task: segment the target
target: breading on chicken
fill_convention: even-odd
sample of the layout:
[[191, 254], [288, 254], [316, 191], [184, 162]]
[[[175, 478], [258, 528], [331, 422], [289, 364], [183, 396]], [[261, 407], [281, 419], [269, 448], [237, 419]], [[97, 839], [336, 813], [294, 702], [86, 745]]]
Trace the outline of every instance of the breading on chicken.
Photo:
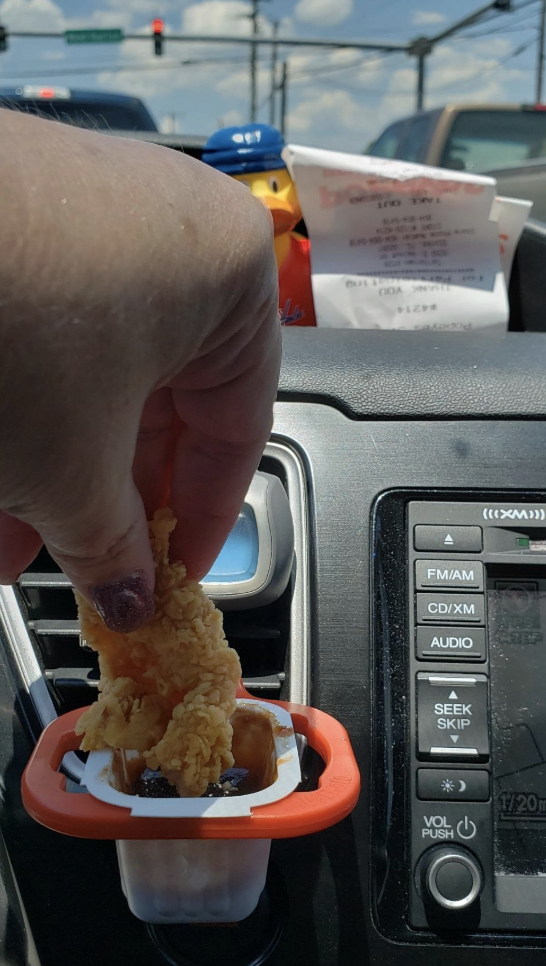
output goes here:
[[233, 766], [231, 717], [236, 707], [235, 692], [241, 673], [239, 658], [226, 642], [222, 624], [222, 615], [197, 582], [188, 579], [183, 564], [169, 562], [169, 539], [176, 523], [171, 510], [157, 511], [149, 528], [156, 570], [155, 615], [147, 626], [124, 635], [109, 630], [93, 607], [77, 594], [82, 637], [99, 653], [100, 678], [98, 699], [79, 719], [75, 733], [84, 736], [80, 748], [85, 751], [106, 748], [136, 750], [144, 754], [147, 766], [160, 771], [185, 796], [198, 796], [227, 769]]

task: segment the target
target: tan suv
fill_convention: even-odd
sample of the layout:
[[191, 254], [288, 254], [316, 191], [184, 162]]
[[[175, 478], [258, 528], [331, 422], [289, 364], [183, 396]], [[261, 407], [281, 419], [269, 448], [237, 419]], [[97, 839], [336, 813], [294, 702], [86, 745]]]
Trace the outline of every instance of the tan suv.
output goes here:
[[424, 112], [393, 123], [369, 147], [365, 153], [374, 156], [399, 159], [464, 171], [484, 172], [499, 168], [519, 166], [523, 163], [540, 158], [546, 159], [546, 105], [528, 106], [506, 104], [488, 105], [453, 105]]

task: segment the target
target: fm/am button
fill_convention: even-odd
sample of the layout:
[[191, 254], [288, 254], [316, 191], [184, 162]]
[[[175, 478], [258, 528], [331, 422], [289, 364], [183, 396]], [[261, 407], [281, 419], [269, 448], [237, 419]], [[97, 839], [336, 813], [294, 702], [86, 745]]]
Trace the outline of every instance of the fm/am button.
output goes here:
[[416, 590], [430, 588], [478, 591], [483, 591], [484, 586], [483, 579], [483, 565], [480, 561], [450, 560], [418, 560], [415, 565], [416, 577]]
[[474, 594], [463, 594], [417, 593], [416, 598], [416, 615], [418, 624], [465, 624], [484, 625], [485, 611], [484, 595]]
[[421, 660], [433, 660], [484, 661], [486, 656], [485, 628], [439, 626], [427, 627], [422, 626], [417, 628], [417, 658]]

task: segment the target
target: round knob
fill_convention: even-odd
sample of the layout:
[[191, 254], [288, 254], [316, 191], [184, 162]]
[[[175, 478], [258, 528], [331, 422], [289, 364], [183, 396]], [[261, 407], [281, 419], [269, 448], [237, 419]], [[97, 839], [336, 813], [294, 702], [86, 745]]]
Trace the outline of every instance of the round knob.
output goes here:
[[427, 891], [431, 899], [443, 908], [452, 911], [461, 911], [471, 906], [480, 893], [482, 885], [482, 873], [478, 862], [470, 852], [456, 847], [433, 849], [428, 858], [424, 879]]

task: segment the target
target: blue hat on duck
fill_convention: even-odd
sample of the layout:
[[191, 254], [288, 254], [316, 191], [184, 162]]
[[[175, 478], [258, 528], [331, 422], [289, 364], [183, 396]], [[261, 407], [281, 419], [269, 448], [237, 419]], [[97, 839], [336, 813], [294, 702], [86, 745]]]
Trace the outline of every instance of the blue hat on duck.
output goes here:
[[202, 161], [211, 166], [229, 175], [249, 173], [285, 168], [287, 166], [280, 155], [285, 145], [284, 138], [276, 128], [267, 124], [253, 123], [241, 126], [224, 128], [214, 133], [203, 148]]

